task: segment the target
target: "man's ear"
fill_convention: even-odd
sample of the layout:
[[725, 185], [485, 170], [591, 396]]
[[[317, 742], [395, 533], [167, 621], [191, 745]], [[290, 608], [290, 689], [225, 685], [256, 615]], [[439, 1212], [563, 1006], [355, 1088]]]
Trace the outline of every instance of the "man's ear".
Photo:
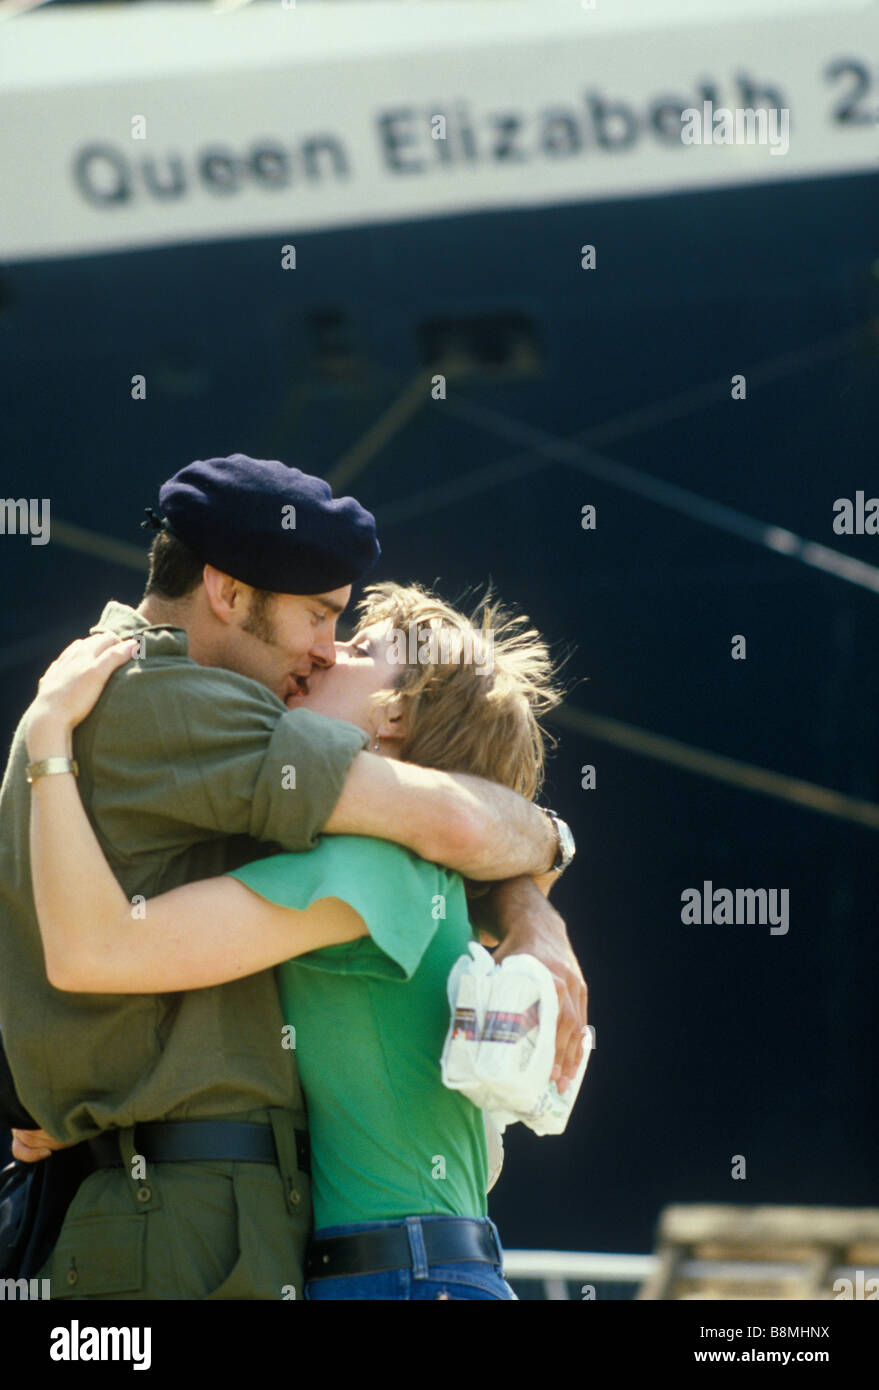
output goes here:
[[225, 624], [238, 624], [247, 611], [245, 588], [242, 582], [208, 564], [204, 566], [203, 581], [209, 607], [216, 618]]

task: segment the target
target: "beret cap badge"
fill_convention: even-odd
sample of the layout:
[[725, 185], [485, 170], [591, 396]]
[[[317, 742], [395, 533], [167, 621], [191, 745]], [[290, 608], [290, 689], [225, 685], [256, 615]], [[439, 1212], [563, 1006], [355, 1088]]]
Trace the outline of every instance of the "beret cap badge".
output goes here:
[[156, 532], [168, 529], [166, 519], [159, 517], [152, 507], [145, 507], [145, 512], [147, 519], [140, 523], [142, 528], [146, 528], [150, 527]]

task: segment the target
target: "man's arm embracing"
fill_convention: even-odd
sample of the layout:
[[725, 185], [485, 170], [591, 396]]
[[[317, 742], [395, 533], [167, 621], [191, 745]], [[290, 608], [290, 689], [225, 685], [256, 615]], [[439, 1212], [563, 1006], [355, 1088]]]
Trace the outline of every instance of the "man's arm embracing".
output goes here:
[[[127, 819], [147, 812], [161, 833], [181, 840], [245, 835], [295, 851], [313, 847], [320, 833], [365, 835], [390, 840], [477, 881], [498, 880], [486, 904], [504, 953], [527, 951], [543, 961], [556, 979], [561, 1004], [558, 1061], [563, 1075], [573, 1075], [579, 1060], [578, 1037], [586, 1023], [586, 990], [563, 923], [528, 876], [544, 874], [556, 857], [557, 834], [550, 820], [530, 802], [498, 784], [463, 774], [451, 774], [363, 752], [366, 735], [354, 726], [305, 710], [287, 711], [268, 690], [234, 673], [174, 662], [163, 670], [147, 659], [140, 670], [125, 667], [114, 676], [92, 716], [76, 732], [87, 745], [83, 779], [96, 825], [106, 842], [122, 853], [129, 837]], [[132, 731], [153, 723], [149, 745], [162, 750], [159, 763], [145, 764]]]
[[544, 874], [556, 856], [557, 835], [550, 821], [537, 807], [512, 791], [493, 782], [465, 774], [442, 772], [362, 752], [354, 758], [337, 802], [324, 827], [325, 833], [369, 835], [402, 844], [428, 861], [441, 864], [475, 880], [500, 880], [519, 875]]

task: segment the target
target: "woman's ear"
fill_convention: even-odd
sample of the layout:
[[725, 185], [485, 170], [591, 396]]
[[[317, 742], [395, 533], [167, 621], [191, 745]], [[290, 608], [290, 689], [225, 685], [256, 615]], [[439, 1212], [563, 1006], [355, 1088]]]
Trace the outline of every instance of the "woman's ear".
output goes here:
[[378, 723], [376, 729], [376, 738], [400, 743], [408, 737], [409, 731], [409, 709], [410, 701], [398, 697], [381, 708], [378, 715]]

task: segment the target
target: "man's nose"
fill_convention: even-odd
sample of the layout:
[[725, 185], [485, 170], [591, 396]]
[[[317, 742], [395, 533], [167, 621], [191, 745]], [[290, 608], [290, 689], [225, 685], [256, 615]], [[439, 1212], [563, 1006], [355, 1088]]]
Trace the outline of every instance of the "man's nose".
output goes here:
[[309, 653], [315, 664], [324, 669], [328, 669], [335, 665], [337, 658], [337, 649], [341, 644], [335, 642], [331, 635], [326, 637], [314, 640]]

